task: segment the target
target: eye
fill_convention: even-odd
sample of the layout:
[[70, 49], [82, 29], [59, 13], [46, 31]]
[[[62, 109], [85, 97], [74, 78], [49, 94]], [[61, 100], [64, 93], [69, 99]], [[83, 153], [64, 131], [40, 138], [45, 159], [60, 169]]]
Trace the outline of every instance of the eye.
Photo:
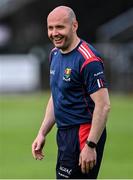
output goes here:
[[58, 25], [56, 28], [61, 30], [62, 29], [66, 28], [62, 25]]
[[53, 30], [53, 28], [54, 27], [50, 26], [49, 25], [48, 30], [52, 31], [50, 30]]

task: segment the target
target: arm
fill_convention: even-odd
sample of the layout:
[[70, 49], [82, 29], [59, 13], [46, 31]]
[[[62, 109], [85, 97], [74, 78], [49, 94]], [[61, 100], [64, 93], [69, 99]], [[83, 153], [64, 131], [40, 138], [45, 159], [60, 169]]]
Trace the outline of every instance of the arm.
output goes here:
[[39, 131], [37, 136], [34, 141], [32, 145], [32, 152], [33, 156], [35, 159], [39, 159], [39, 160], [43, 159], [44, 156], [42, 152], [43, 147], [45, 143], [46, 136], [54, 125], [55, 123], [54, 111], [53, 102], [52, 96], [51, 96], [47, 105], [45, 116]]
[[[96, 143], [98, 142], [104, 129], [106, 124], [107, 118], [110, 108], [110, 102], [108, 92], [109, 91], [105, 88], [103, 88], [92, 94], [91, 93], [91, 97], [95, 104], [94, 112], [93, 113], [92, 124], [90, 132], [88, 138], [89, 141], [92, 141]], [[85, 144], [85, 145], [82, 151], [81, 152], [79, 160], [79, 165], [81, 165], [82, 173], [89, 172], [89, 169], [92, 169], [96, 163], [96, 156], [97, 156], [95, 148], [94, 149], [90, 148]]]
[[104, 129], [106, 124], [107, 118], [110, 108], [110, 102], [108, 92], [109, 91], [105, 88], [103, 88], [96, 92], [91, 95], [91, 97], [95, 104], [95, 108], [93, 114], [92, 125], [89, 135], [88, 140], [90, 140], [96, 143], [98, 143], [99, 140]]

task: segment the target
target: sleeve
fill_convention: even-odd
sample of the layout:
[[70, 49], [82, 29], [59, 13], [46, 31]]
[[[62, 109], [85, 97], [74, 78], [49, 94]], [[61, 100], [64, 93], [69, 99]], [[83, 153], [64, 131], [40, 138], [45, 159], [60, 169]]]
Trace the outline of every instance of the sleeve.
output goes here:
[[94, 61], [90, 63], [85, 66], [81, 72], [82, 80], [85, 87], [88, 93], [91, 94], [95, 92], [101, 88], [107, 88], [107, 84], [105, 79], [104, 68], [102, 63], [98, 61]]
[[53, 55], [56, 50], [57, 52], [57, 48], [53, 48], [50, 53], [49, 56], [49, 64], [51, 65]]

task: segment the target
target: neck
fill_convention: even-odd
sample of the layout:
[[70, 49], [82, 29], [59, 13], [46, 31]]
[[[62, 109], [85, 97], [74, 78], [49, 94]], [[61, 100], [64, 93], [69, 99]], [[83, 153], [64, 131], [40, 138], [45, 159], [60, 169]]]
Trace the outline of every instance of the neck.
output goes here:
[[70, 52], [74, 49], [76, 48], [80, 41], [80, 38], [76, 36], [68, 49], [64, 50], [60, 49], [61, 53], [65, 54]]

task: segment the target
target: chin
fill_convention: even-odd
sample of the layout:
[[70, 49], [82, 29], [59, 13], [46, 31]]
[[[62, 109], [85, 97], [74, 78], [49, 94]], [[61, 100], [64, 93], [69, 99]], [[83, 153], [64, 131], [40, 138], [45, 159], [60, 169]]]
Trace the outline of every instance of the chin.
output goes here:
[[63, 42], [58, 44], [58, 43], [53, 42], [54, 46], [60, 49], [63, 49], [64, 47], [64, 43]]
[[54, 44], [55, 46], [56, 47], [60, 49], [63, 49], [63, 46], [62, 45]]

